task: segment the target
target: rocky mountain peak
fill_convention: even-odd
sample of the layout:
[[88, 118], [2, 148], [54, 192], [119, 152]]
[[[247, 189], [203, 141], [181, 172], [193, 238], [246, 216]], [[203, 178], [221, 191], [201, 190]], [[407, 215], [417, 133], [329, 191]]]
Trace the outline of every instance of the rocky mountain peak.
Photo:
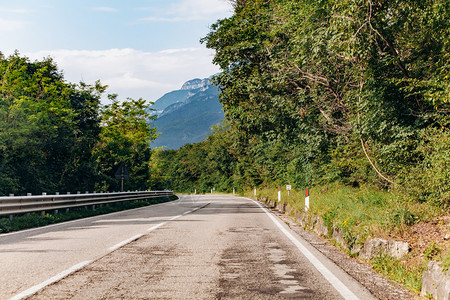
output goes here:
[[210, 83], [210, 82], [209, 78], [201, 79], [197, 79], [190, 80], [184, 83], [182, 87], [181, 86], [181, 90], [185, 90], [202, 89], [206, 88]]

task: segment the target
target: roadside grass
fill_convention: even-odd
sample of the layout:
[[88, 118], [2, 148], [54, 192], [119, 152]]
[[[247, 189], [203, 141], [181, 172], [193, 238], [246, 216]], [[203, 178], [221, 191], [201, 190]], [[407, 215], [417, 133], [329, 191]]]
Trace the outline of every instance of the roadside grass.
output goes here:
[[443, 269], [445, 271], [449, 270], [450, 266], [450, 252], [447, 246], [446, 252], [445, 250], [441, 257]]
[[120, 211], [166, 202], [178, 199], [175, 195], [170, 197], [131, 201], [127, 202], [113, 203], [109, 205], [97, 206], [95, 210], [83, 207], [75, 208], [70, 209], [68, 212], [62, 211], [55, 213], [46, 213], [44, 216], [39, 213], [32, 213], [28, 215], [24, 215], [14, 216], [12, 220], [7, 217], [0, 218], [0, 234], [10, 232], [26, 229], [44, 226], [57, 223], [94, 216]]
[[400, 260], [391, 257], [387, 255], [381, 255], [376, 257], [370, 261], [374, 269], [388, 278], [401, 284], [416, 294], [420, 294], [422, 286], [422, 275], [426, 270], [427, 266], [427, 262], [425, 260], [418, 264], [407, 266]]
[[[415, 224], [424, 223], [437, 223], [437, 219], [445, 215], [445, 210], [432, 204], [414, 202], [399, 191], [383, 191], [371, 186], [362, 186], [358, 188], [354, 188], [335, 183], [331, 185], [313, 187], [309, 190], [310, 202], [310, 208], [309, 212], [322, 218], [324, 225], [331, 229], [338, 228], [342, 231], [344, 239], [348, 246], [347, 252], [351, 256], [351, 248], [356, 245], [363, 245], [367, 238], [377, 237], [387, 239], [408, 241], [412, 247], [417, 247], [417, 249], [412, 249], [411, 253], [401, 260], [395, 259], [388, 256], [380, 256], [370, 261], [373, 268], [390, 279], [402, 284], [407, 288], [416, 293], [420, 293], [422, 277], [429, 260], [442, 261], [444, 269], [448, 269], [450, 265], [449, 245], [445, 242], [437, 243], [428, 240], [419, 245], [414, 244], [414, 240], [421, 238], [411, 234], [411, 229]], [[281, 202], [289, 205], [299, 212], [303, 212], [305, 208], [305, 191], [290, 190], [289, 197], [286, 189], [281, 190]], [[264, 198], [277, 201], [278, 193], [278, 188], [262, 188], [257, 190], [257, 198]], [[254, 197], [253, 190], [244, 193], [248, 197]]]

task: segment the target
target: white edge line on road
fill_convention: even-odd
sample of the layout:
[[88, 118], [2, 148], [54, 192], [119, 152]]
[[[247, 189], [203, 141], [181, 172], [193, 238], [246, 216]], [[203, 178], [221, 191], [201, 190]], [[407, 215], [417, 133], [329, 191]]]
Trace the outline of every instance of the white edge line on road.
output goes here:
[[39, 291], [41, 289], [60, 280], [68, 275], [77, 271], [91, 263], [91, 261], [85, 261], [75, 265], [68, 269], [45, 281], [26, 290], [17, 295], [9, 299], [12, 300], [18, 300], [23, 299], [32, 295]]
[[259, 203], [253, 199], [249, 199], [258, 205], [269, 217], [275, 224], [294, 244], [304, 255], [313, 265], [333, 286], [345, 299], [359, 299], [352, 291], [329, 270], [326, 266], [321, 263], [317, 257], [313, 254], [304, 246], [287, 230], [280, 223], [272, 214]]

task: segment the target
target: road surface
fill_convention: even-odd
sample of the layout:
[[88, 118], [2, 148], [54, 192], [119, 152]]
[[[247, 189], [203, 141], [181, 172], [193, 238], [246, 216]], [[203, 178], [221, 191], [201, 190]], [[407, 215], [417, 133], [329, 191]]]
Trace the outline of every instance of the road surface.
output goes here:
[[0, 236], [0, 299], [20, 299], [28, 297], [32, 299], [290, 299], [375, 299], [372, 295], [356, 281], [313, 248], [279, 219], [253, 200], [229, 196], [209, 195], [186, 195], [173, 202], [25, 231]]

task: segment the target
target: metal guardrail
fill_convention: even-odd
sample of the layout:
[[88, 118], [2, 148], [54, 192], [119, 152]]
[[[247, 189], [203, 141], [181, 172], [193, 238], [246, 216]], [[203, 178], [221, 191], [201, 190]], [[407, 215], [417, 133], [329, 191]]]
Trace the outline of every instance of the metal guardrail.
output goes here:
[[102, 193], [71, 194], [57, 195], [22, 196], [0, 197], [0, 216], [8, 216], [35, 212], [56, 211], [62, 209], [67, 209], [85, 206], [95, 206], [96, 205], [147, 199], [167, 197], [173, 196], [173, 191], [138, 191], [134, 192], [124, 192]]

